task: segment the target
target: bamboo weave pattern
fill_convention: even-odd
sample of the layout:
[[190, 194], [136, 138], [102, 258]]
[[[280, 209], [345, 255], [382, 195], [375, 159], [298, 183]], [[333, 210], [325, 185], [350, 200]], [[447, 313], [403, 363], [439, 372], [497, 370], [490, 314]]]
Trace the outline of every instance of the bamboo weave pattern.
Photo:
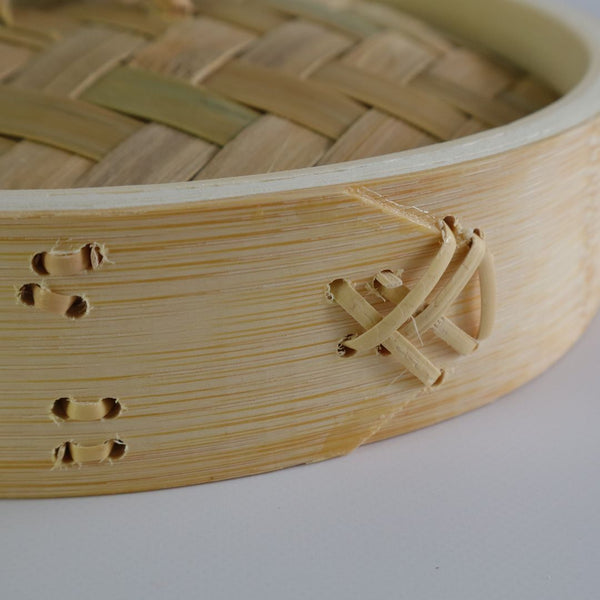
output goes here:
[[197, 0], [191, 16], [120, 4], [72, 2], [53, 4], [45, 9], [15, 6], [12, 22], [0, 26], [0, 188], [47, 188], [159, 183], [261, 173], [340, 162], [395, 152], [457, 138], [514, 121], [551, 103], [557, 95], [524, 72], [498, 58], [470, 48], [406, 14], [380, 3], [348, 0]]

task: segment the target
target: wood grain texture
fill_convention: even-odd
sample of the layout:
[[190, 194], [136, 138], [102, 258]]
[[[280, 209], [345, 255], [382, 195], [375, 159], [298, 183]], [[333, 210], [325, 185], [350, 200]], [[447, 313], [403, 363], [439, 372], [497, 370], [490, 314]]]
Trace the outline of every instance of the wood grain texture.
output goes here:
[[[242, 476], [344, 455], [364, 444], [423, 427], [483, 405], [535, 377], [559, 358], [578, 339], [600, 304], [600, 233], [595, 225], [600, 211], [600, 90], [592, 56], [600, 56], [597, 40], [579, 24], [590, 55], [579, 53], [577, 40], [563, 47], [570, 72], [590, 68], [586, 81], [557, 104], [517, 123], [461, 140], [352, 163], [256, 176], [171, 184], [61, 190], [2, 191], [0, 201], [0, 493], [4, 497], [68, 496], [156, 489]], [[78, 182], [104, 163], [113, 165], [97, 181], [119, 177], [118, 166], [135, 175], [145, 160], [162, 179], [176, 174], [181, 160], [151, 161], [152, 143], [162, 135], [172, 154], [208, 161], [193, 178], [212, 168], [219, 177], [219, 160], [243, 167], [240, 173], [310, 162], [307, 149], [326, 164], [334, 155], [356, 158], [395, 147], [396, 136], [376, 132], [397, 132], [421, 146], [434, 139], [390, 110], [342, 98], [360, 108], [352, 118], [342, 109], [336, 132], [320, 133], [296, 121], [323, 117], [305, 113], [255, 115], [219, 153], [213, 145], [165, 124], [151, 124], [110, 111], [120, 125], [87, 140], [75, 125], [93, 115], [112, 124], [104, 111], [84, 99], [116, 71], [112, 70], [65, 104], [67, 129], [54, 125], [44, 135], [52, 150], [66, 143], [79, 153], [84, 143], [102, 150], [84, 160], [97, 162], [74, 180]], [[301, 60], [308, 70], [295, 80], [294, 90], [321, 89], [320, 73], [337, 68], [352, 83], [374, 56], [387, 56], [372, 31], [356, 26], [354, 15], [371, 11], [378, 35], [386, 18], [391, 32], [425, 45], [424, 55], [410, 54], [408, 73], [427, 56], [446, 57], [456, 45], [419, 20], [393, 19], [385, 6], [358, 3], [356, 11], [331, 12], [335, 4], [274, 0], [253, 22], [278, 28], [297, 15], [314, 22], [309, 38], [324, 26], [353, 43], [354, 54], [316, 66], [300, 31], [298, 52], [285, 51], [280, 66], [266, 66], [259, 51], [253, 61], [234, 58], [195, 85], [154, 63], [116, 68], [197, 96], [231, 68], [281, 84], [293, 75], [283, 66]], [[332, 281], [351, 282], [346, 300], [366, 303], [383, 315], [417, 285], [440, 250], [441, 218], [466, 237], [478, 236], [494, 254], [497, 280], [497, 320], [489, 338], [478, 341], [481, 317], [481, 276], [473, 277], [436, 323], [429, 323], [433, 296], [400, 329], [410, 343], [404, 356], [421, 361], [413, 373], [368, 337], [367, 351], [339, 353], [340, 341], [346, 349], [365, 341], [363, 329], [343, 306], [330, 301]], [[543, 106], [550, 96], [529, 74], [515, 80], [501, 68], [485, 75], [468, 93], [492, 102], [500, 98], [517, 112]], [[253, 146], [243, 138], [264, 126], [261, 135], [276, 141], [279, 132], [298, 142], [293, 151], [240, 158]], [[123, 29], [156, 44], [174, 22], [148, 13], [139, 27], [126, 19]], [[34, 105], [47, 92], [0, 85], [8, 115], [18, 115], [19, 102]], [[455, 106], [448, 114], [462, 116], [446, 137], [483, 130], [487, 123]], [[439, 284], [442, 290], [462, 268], [474, 246], [460, 243]], [[243, 3], [208, 3], [234, 27], [250, 16]], [[562, 38], [556, 21], [542, 16], [536, 41], [543, 47]], [[377, 101], [420, 78], [410, 75], [409, 83], [378, 80]], [[32, 141], [3, 140], [0, 161], [24, 151]], [[481, 67], [469, 55], [461, 54], [460, 79]], [[444, 15], [447, 5], [417, 0], [422, 11]], [[476, 29], [486, 37], [499, 21], [492, 13]], [[509, 4], [506, 28], [515, 21], [516, 4]], [[19, 126], [33, 138], [33, 125], [22, 118]], [[443, 70], [430, 77], [454, 86]], [[486, 10], [474, 0], [460, 0], [475, 10]], [[559, 64], [556, 82], [569, 81]], [[147, 146], [149, 157], [137, 162], [136, 155]], [[113, 23], [116, 8], [102, 22]], [[339, 107], [337, 91], [329, 108]]]
[[[589, 170], [600, 168], [598, 145], [590, 153], [590, 139], [599, 140], [600, 120], [558, 138], [530, 146], [515, 154], [426, 173], [364, 184], [391, 202], [365, 203], [341, 187], [200, 204], [127, 213], [29, 216], [2, 219], [2, 365], [10, 378], [3, 382], [0, 448], [3, 496], [62, 495], [127, 491], [188, 484], [274, 469], [344, 454], [363, 443], [418, 428], [484, 404], [543, 371], [575, 341], [597, 308], [600, 292], [599, 236], [594, 226], [599, 188], [589, 186]], [[437, 215], [460, 214], [462, 222], [482, 227], [495, 254], [498, 277], [498, 324], [491, 339], [469, 357], [458, 357], [431, 337], [423, 338], [423, 351], [449, 371], [444, 385], [429, 392], [391, 358], [368, 354], [340, 360], [336, 342], [356, 326], [344, 312], [324, 300], [325, 284], [343, 276], [365, 284], [382, 268], [404, 269], [406, 281], [416, 279], [436, 250], [435, 238], [425, 229], [398, 217], [396, 206], [411, 206], [418, 198], [419, 206]], [[59, 238], [66, 248], [92, 240], [105, 244], [111, 263], [90, 274], [46, 279], [56, 292], [84, 294], [92, 306], [88, 316], [72, 321], [16, 303], [14, 287], [33, 279], [28, 263], [33, 253], [52, 247]], [[74, 435], [69, 424], [56, 424], [48, 414], [54, 399], [68, 395], [85, 398], [117, 397], [126, 409], [117, 420], [77, 423], [77, 442], [94, 446], [117, 434], [127, 445], [127, 455], [119, 461], [52, 470], [54, 449]], [[479, 295], [472, 287], [447, 316], [471, 329]], [[512, 168], [510, 182], [504, 176], [508, 164]], [[521, 252], [525, 237], [529, 252]], [[547, 217], [539, 219], [541, 205]]]

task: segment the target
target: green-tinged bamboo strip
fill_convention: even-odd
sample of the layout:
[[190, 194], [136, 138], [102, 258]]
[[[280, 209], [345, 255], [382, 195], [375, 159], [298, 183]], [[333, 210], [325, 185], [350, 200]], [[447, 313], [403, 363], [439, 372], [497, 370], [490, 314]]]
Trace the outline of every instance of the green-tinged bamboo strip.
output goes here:
[[99, 23], [131, 31], [150, 37], [156, 37], [165, 31], [173, 19], [154, 11], [148, 11], [141, 7], [128, 7], [116, 2], [101, 2], [95, 3], [73, 2], [57, 9], [58, 14], [86, 22]]
[[2, 26], [0, 24], [0, 42], [4, 42], [27, 48], [34, 50], [42, 50], [49, 46], [52, 41], [49, 37], [32, 32], [24, 30], [18, 28]]
[[237, 0], [195, 0], [195, 4], [199, 13], [203, 15], [207, 15], [257, 33], [265, 33], [277, 27], [286, 22], [290, 18], [281, 12], [270, 8], [267, 6], [261, 6], [259, 10], [250, 3], [242, 3]]
[[212, 93], [181, 81], [144, 70], [126, 67], [120, 67], [107, 74], [84, 92], [81, 99], [124, 113], [159, 122], [193, 134], [206, 140], [222, 145], [228, 142], [257, 117], [256, 112]]
[[337, 8], [331, 8], [325, 3], [312, 0], [262, 0], [267, 4], [285, 12], [313, 20], [324, 24], [359, 38], [363, 38], [378, 32], [381, 28], [372, 22], [361, 18], [349, 10]]
[[119, 143], [130, 136], [140, 127], [140, 123], [132, 119], [80, 101], [61, 98], [38, 92], [4, 86], [0, 86], [0, 133], [6, 135], [38, 141], [96, 160], [100, 159]]

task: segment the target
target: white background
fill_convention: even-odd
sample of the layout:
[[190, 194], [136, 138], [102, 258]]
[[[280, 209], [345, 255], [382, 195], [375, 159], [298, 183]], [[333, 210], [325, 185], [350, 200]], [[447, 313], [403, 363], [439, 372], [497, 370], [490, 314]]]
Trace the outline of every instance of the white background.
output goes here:
[[[600, 364], [600, 321], [598, 317], [575, 349], [541, 378], [490, 406], [438, 426], [366, 447], [342, 459], [239, 480], [160, 492], [81, 499], [0, 502], [0, 599], [121, 600], [181, 598], [336, 599], [495, 600], [600, 599], [600, 390], [597, 381]], [[600, 15], [600, 0], [570, 0]]]

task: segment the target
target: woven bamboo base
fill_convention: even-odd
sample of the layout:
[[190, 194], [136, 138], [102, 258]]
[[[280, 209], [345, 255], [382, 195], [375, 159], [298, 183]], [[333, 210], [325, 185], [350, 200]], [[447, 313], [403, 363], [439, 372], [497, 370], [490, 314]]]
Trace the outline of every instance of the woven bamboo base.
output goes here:
[[192, 17], [122, 4], [73, 2], [40, 8], [14, 8], [12, 23], [0, 29], [0, 133], [8, 137], [0, 138], [0, 188], [59, 188], [172, 182], [271, 172], [377, 156], [455, 139], [514, 121], [551, 103], [558, 96], [523, 70], [485, 50], [474, 49], [395, 8], [371, 2], [329, 2], [325, 0], [200, 0]]

